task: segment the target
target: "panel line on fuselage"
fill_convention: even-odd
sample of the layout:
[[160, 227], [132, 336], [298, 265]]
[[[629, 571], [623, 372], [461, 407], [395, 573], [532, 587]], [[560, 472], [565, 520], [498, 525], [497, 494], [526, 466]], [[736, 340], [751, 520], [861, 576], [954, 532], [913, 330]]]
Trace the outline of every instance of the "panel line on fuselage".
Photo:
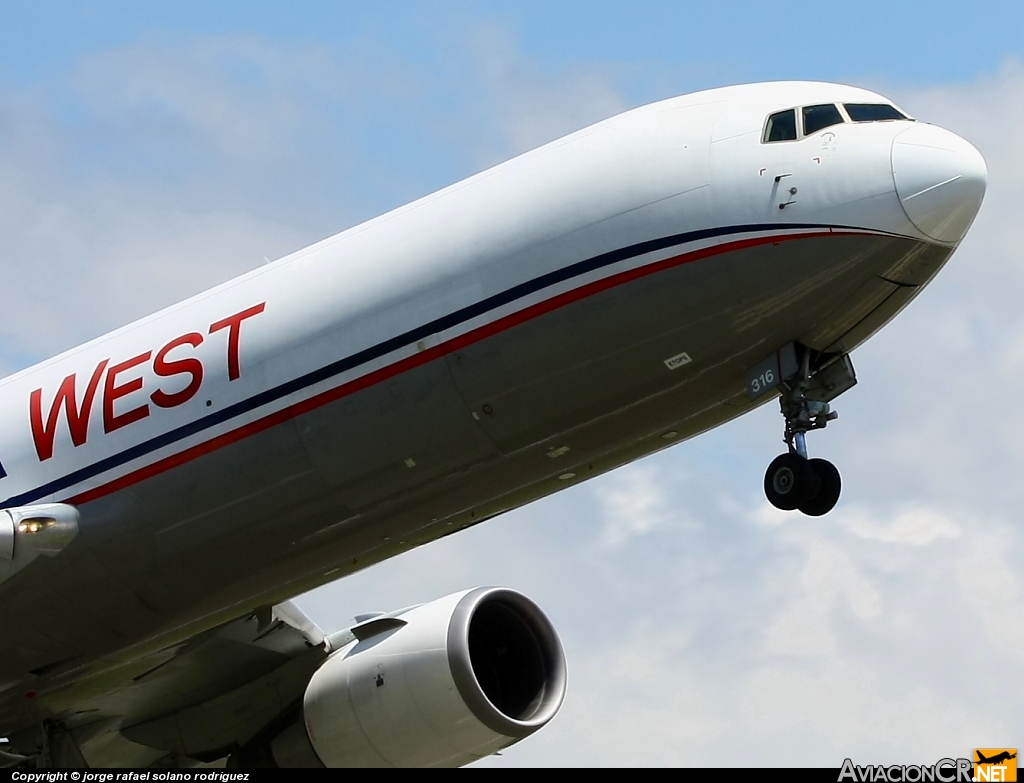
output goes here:
[[815, 224], [779, 223], [719, 227], [663, 237], [616, 249], [541, 275], [260, 393], [163, 434], [1, 502], [0, 507], [24, 505], [69, 488], [166, 447], [299, 392], [409, 346], [429, 336], [448, 331], [526, 297], [583, 275], [655, 252], [710, 239], [765, 232], [798, 231], [803, 233], [776, 234], [713, 245], [620, 272], [550, 297], [395, 362], [262, 417], [83, 492], [69, 499], [73, 503], [86, 503], [160, 473], [379, 382], [557, 308], [643, 276], [742, 247], [826, 235], [865, 234], [887, 236], [887, 232], [854, 227]]

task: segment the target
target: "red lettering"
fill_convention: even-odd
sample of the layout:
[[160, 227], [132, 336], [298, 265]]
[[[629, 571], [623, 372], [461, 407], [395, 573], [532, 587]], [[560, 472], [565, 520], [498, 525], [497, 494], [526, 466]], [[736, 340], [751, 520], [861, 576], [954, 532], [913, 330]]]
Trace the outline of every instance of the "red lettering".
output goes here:
[[156, 375], [166, 377], [187, 373], [191, 375], [191, 380], [185, 388], [178, 392], [168, 393], [158, 389], [150, 397], [154, 404], [163, 408], [171, 408], [185, 403], [197, 393], [203, 380], [203, 365], [198, 358], [189, 358], [167, 361], [166, 356], [171, 350], [184, 345], [190, 345], [194, 348], [199, 346], [204, 340], [201, 334], [193, 332], [172, 340], [157, 352], [154, 361], [153, 368]]
[[145, 404], [132, 409], [118, 416], [114, 415], [114, 402], [118, 399], [143, 388], [143, 381], [141, 377], [134, 378], [119, 386], [116, 385], [116, 376], [122, 372], [137, 366], [149, 360], [152, 354], [151, 350], [121, 363], [110, 367], [107, 373], [104, 386], [103, 401], [103, 413], [104, 431], [108, 433], [149, 416], [149, 405]]
[[51, 458], [53, 454], [54, 442], [60, 409], [64, 407], [71, 439], [75, 447], [86, 443], [88, 423], [92, 405], [100, 379], [110, 359], [104, 359], [97, 366], [90, 379], [80, 409], [77, 405], [75, 388], [76, 374], [68, 375], [62, 383], [51, 406], [45, 426], [42, 420], [42, 389], [33, 390], [30, 395], [29, 407], [31, 429], [37, 454], [40, 462]]
[[228, 346], [228, 372], [229, 382], [240, 377], [239, 351], [240, 327], [243, 320], [262, 313], [266, 307], [264, 302], [210, 325], [210, 334], [229, 327]]

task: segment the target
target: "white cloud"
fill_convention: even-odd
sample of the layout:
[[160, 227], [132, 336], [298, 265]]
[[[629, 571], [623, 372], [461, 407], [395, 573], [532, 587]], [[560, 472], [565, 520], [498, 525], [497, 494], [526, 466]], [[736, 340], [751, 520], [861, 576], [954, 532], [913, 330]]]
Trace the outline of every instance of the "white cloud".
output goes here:
[[886, 543], [894, 543], [923, 546], [941, 538], [956, 538], [961, 534], [961, 529], [944, 516], [926, 508], [898, 508], [891, 511], [874, 511], [866, 507], [848, 506], [837, 511], [830, 520], [844, 526], [860, 538], [875, 540]]
[[601, 540], [603, 546], [612, 549], [622, 548], [631, 538], [648, 534], [672, 521], [673, 515], [665, 489], [666, 480], [651, 463], [641, 463], [627, 466], [615, 472], [594, 490], [602, 505], [605, 519]]
[[979, 618], [986, 638], [998, 649], [1024, 662], [1024, 613], [1019, 564], [1016, 574], [1007, 562], [1005, 552], [1013, 546], [1007, 547], [1007, 540], [1012, 538], [1005, 529], [1001, 535], [976, 538], [965, 556], [957, 562], [957, 576], [968, 605]]
[[857, 569], [853, 561], [836, 546], [815, 542], [810, 549], [808, 561], [800, 581], [804, 593], [775, 623], [768, 632], [767, 651], [779, 654], [816, 656], [833, 654], [837, 643], [831, 630], [832, 612], [838, 599], [846, 600], [855, 617], [866, 621], [876, 619], [880, 613], [880, 598], [876, 589]]
[[821, 671], [766, 668], [752, 674], [739, 707], [757, 754], [772, 760], [767, 763], [786, 763], [813, 766], [838, 766], [844, 757], [851, 757], [858, 763], [932, 763], [946, 755], [963, 755], [970, 751], [969, 737], [1001, 734], [999, 722], [965, 699], [952, 703], [926, 688], [909, 686], [869, 665], [841, 658], [830, 659]]

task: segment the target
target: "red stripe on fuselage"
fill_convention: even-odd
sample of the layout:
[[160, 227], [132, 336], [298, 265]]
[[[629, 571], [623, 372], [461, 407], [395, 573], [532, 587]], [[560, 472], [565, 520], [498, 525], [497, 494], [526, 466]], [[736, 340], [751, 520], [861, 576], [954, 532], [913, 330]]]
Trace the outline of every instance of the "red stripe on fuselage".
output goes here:
[[607, 290], [668, 269], [714, 256], [768, 244], [826, 236], [846, 236], [871, 234], [867, 232], [828, 229], [828, 231], [750, 238], [700, 249], [625, 271], [600, 279], [534, 304], [382, 368], [293, 404], [253, 422], [145, 466], [93, 489], [87, 490], [67, 500], [72, 504], [84, 504], [128, 487], [337, 400], [374, 385], [457, 350], [473, 344], [552, 311]]

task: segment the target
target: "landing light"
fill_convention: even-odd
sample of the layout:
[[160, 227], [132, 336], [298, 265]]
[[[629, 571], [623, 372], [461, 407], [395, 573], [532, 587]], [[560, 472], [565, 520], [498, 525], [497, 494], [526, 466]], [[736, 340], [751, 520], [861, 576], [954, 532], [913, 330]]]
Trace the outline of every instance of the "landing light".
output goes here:
[[4, 581], [26, 566], [39, 555], [53, 557], [63, 550], [78, 533], [79, 512], [71, 505], [59, 503], [48, 503], [0, 509], [0, 582]]
[[24, 534], [34, 534], [52, 527], [56, 524], [56, 520], [52, 518], [29, 518], [21, 521], [18, 525], [18, 532]]

